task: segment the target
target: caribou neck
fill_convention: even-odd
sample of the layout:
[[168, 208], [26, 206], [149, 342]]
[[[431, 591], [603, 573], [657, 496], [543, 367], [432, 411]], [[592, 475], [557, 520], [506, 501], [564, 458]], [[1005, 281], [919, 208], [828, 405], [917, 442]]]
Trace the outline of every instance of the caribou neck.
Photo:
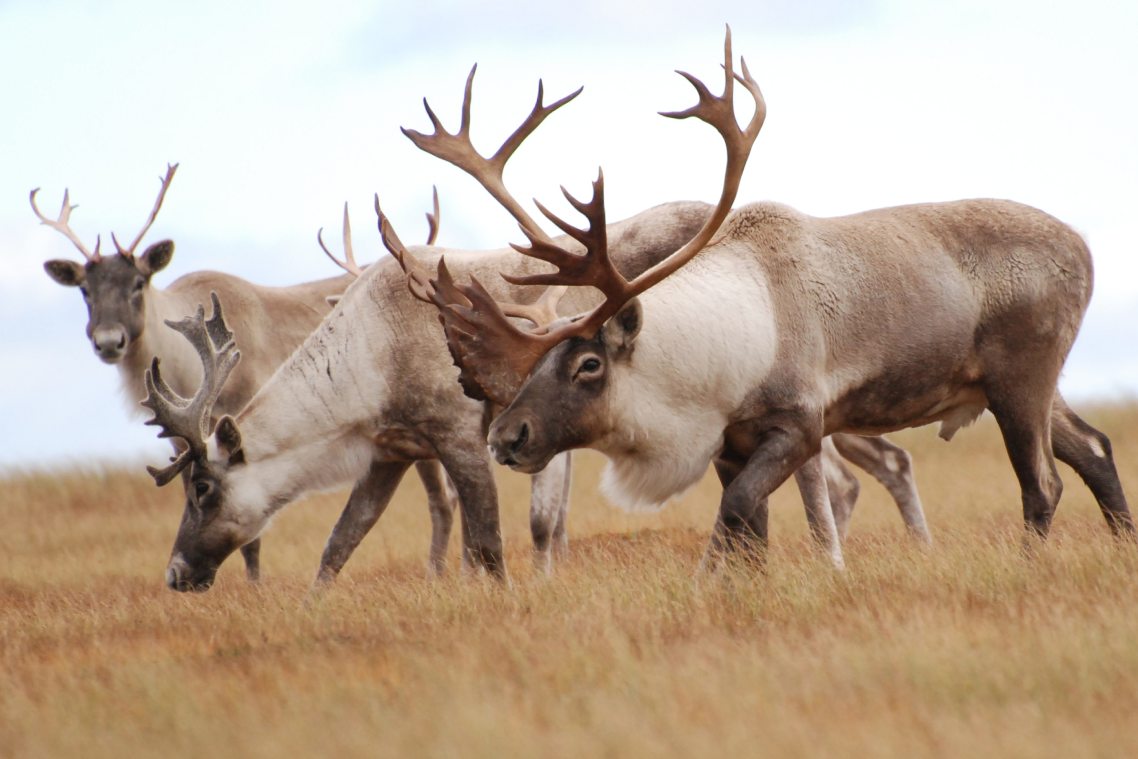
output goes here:
[[[594, 446], [610, 459], [602, 482], [606, 495], [620, 506], [632, 510], [657, 507], [697, 482], [723, 447], [723, 431], [734, 421], [733, 412], [747, 404], [754, 378], [770, 375], [775, 365], [780, 331], [771, 316], [769, 289], [758, 271], [748, 280], [741, 279], [731, 263], [732, 251], [722, 250], [712, 255], [700, 255], [682, 271], [641, 296], [645, 322], [629, 360], [614, 367], [608, 414], [608, 430]], [[748, 307], [739, 310], [735, 296], [745, 291]]]
[[200, 304], [193, 297], [157, 287], [146, 287], [144, 298], [144, 327], [138, 338], [131, 341], [121, 360], [117, 365], [129, 410], [132, 415], [141, 416], [144, 410], [138, 403], [146, 396], [144, 373], [154, 358], [159, 357], [163, 376], [174, 390], [185, 397], [191, 397], [201, 380], [200, 362], [194, 350], [183, 337], [165, 324], [167, 320], [177, 321], [193, 313]]

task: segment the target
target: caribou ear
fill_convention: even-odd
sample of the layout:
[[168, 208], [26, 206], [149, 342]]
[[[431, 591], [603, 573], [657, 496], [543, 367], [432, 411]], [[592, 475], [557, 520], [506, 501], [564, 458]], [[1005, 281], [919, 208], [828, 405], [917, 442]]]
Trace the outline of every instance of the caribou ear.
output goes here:
[[165, 268], [171, 260], [174, 250], [174, 244], [172, 240], [163, 240], [149, 246], [138, 259], [138, 267], [143, 274], [148, 277]]
[[227, 458], [229, 465], [244, 463], [244, 454], [242, 447], [241, 434], [235, 420], [229, 415], [225, 415], [219, 420], [215, 432], [215, 436], [221, 455]]
[[72, 287], [81, 285], [85, 280], [85, 268], [80, 264], [67, 260], [58, 259], [46, 261], [43, 266], [47, 274], [58, 284]]
[[602, 330], [603, 340], [606, 346], [617, 356], [631, 351], [634, 341], [642, 327], [642, 308], [638, 298], [634, 298], [626, 304], [612, 317], [605, 323]]

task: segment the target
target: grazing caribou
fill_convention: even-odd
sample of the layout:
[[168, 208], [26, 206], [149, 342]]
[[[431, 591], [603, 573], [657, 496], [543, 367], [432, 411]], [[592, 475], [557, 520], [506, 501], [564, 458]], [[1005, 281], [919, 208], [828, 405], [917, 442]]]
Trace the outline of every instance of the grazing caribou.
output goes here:
[[[175, 244], [167, 239], [150, 245], [137, 257], [135, 251], [156, 219], [178, 166], [169, 165], [155, 204], [143, 228], [129, 245], [123, 247], [112, 234], [117, 253], [103, 256], [99, 237], [92, 253], [68, 223], [73, 207], [66, 189], [57, 219], [44, 216], [36, 204], [37, 189], [29, 193], [32, 209], [41, 222], [66, 236], [82, 254], [86, 263], [51, 259], [43, 265], [49, 276], [59, 284], [79, 288], [88, 309], [87, 332], [96, 355], [106, 363], [117, 365], [123, 388], [135, 414], [143, 412], [138, 403], [145, 397], [144, 372], [153, 356], [162, 358], [165, 379], [176, 392], [189, 395], [201, 382], [201, 366], [191, 346], [162, 325], [168, 320], [183, 318], [215, 292], [226, 307], [230, 322], [242, 333], [246, 354], [240, 368], [216, 399], [214, 414], [237, 413], [259, 387], [331, 310], [325, 299], [339, 295], [353, 279], [345, 275], [288, 287], [263, 287], [223, 273], [202, 271], [184, 275], [164, 289], [152, 285], [152, 276], [170, 263]], [[446, 491], [437, 463], [423, 462], [416, 465], [427, 492], [433, 528], [431, 562], [436, 570], [443, 566], [455, 506]], [[259, 539], [242, 547], [249, 579], [259, 577]], [[438, 231], [438, 208], [436, 195], [434, 216], [428, 215], [430, 245]]]
[[[835, 218], [815, 218], [772, 202], [731, 209], [742, 171], [765, 117], [765, 101], [744, 62], [735, 73], [727, 30], [724, 95], [715, 97], [699, 80], [684, 74], [699, 92], [699, 105], [670, 117], [699, 117], [720, 132], [728, 151], [721, 201], [698, 235], [665, 260], [629, 280], [612, 265], [605, 236], [603, 177], [597, 179], [589, 203], [566, 197], [589, 221], [579, 230], [542, 209], [552, 221], [587, 249], [580, 255], [523, 228], [530, 246], [517, 248], [526, 259], [552, 264], [557, 271], [530, 275], [503, 274], [510, 284], [599, 289], [605, 298], [598, 306], [543, 329], [519, 330], [479, 282], [457, 286], [444, 265], [432, 280], [416, 265], [407, 265], [411, 288], [437, 306], [465, 387], [484, 387], [506, 376], [521, 387], [488, 430], [495, 459], [521, 472], [538, 472], [556, 453], [584, 446], [600, 450], [611, 460], [606, 476], [609, 493], [628, 504], [657, 503], [686, 488], [713, 462], [725, 488], [706, 560], [714, 562], [735, 554], [760, 556], [767, 539], [766, 497], [790, 475], [805, 468], [817, 481], [824, 438], [839, 431], [870, 435], [939, 421], [945, 440], [988, 408], [996, 418], [1021, 488], [1026, 540], [1046, 537], [1061, 490], [1053, 455], [1073, 466], [1091, 488], [1113, 533], [1134, 536], [1134, 527], [1105, 436], [1076, 417], [1055, 389], [1093, 288], [1091, 258], [1085, 243], [1071, 228], [1039, 210], [1005, 200], [974, 200], [895, 207]], [[756, 111], [744, 129], [735, 121], [733, 95], [736, 82], [752, 94]], [[819, 508], [815, 533], [841, 562], [833, 518]], [[387, 224], [384, 239], [395, 256], [405, 257]]]
[[[164, 436], [183, 440], [186, 451], [164, 469], [149, 468], [159, 485], [189, 470], [186, 507], [167, 570], [167, 585], [180, 591], [208, 589], [220, 564], [230, 553], [258, 537], [276, 512], [304, 494], [354, 483], [353, 493], [331, 536], [321, 561], [318, 582], [334, 578], [364, 535], [379, 519], [400, 479], [413, 461], [439, 460], [447, 472], [460, 501], [466, 559], [497, 576], [504, 577], [494, 478], [485, 442], [485, 406], [464, 396], [433, 309], [408, 293], [405, 276], [393, 260], [383, 260], [364, 268], [331, 312], [262, 386], [237, 416], [217, 414], [214, 403], [238, 361], [233, 334], [225, 325], [222, 305], [214, 298], [210, 320], [200, 307], [196, 315], [173, 324], [204, 366], [202, 384], [189, 400], [168, 386], [159, 360], [145, 373], [148, 392], [145, 402]], [[704, 203], [669, 203], [608, 226], [614, 254], [631, 272], [641, 271], [698, 229], [708, 215]], [[443, 252], [453, 255], [460, 272], [484, 276], [511, 265], [520, 276], [537, 270], [508, 249], [477, 252], [418, 247], [412, 253], [433, 266]], [[554, 514], [538, 514], [535, 523], [535, 547], [545, 551], [564, 521]], [[542, 289], [499, 284], [496, 295], [520, 303], [531, 303]], [[596, 298], [581, 291], [562, 301], [571, 309], [585, 308]], [[557, 476], [535, 483], [535, 490], [564, 488], [565, 478]]]

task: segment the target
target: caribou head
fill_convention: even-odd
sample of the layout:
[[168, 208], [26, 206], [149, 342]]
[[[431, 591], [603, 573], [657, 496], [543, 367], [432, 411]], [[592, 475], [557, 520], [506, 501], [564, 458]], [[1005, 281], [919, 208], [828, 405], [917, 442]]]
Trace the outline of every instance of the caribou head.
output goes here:
[[[575, 228], [537, 203], [539, 210], [556, 226], [586, 247], [584, 255], [570, 252], [548, 237], [504, 190], [498, 163], [473, 156], [468, 137], [461, 151], [451, 145], [457, 138], [444, 132], [428, 109], [437, 134], [427, 136], [404, 130], [419, 147], [459, 166], [476, 177], [518, 220], [530, 246], [513, 246], [521, 253], [554, 265], [556, 272], [517, 277], [502, 274], [509, 283], [550, 286], [545, 296], [556, 297], [570, 286], [591, 286], [601, 291], [606, 298], [589, 312], [551, 323], [519, 314], [511, 304], [498, 304], [475, 278], [468, 286], [455, 284], [442, 260], [435, 278], [420, 270], [403, 249], [385, 217], [379, 222], [385, 245], [406, 269], [412, 293], [438, 307], [452, 355], [461, 369], [460, 381], [469, 396], [493, 400], [507, 408], [491, 424], [488, 439], [496, 460], [524, 472], [539, 472], [557, 452], [588, 445], [608, 435], [620, 393], [613, 391], [630, 362], [644, 318], [637, 296], [662, 281], [698, 254], [714, 236], [731, 210], [749, 153], [765, 119], [765, 104], [759, 87], [741, 59], [741, 75], [734, 70], [729, 28], [725, 39], [724, 94], [717, 97], [695, 76], [679, 72], [697, 91], [699, 103], [687, 110], [660, 114], [674, 119], [695, 117], [713, 126], [723, 138], [728, 156], [720, 202], [695, 237], [670, 256], [629, 282], [620, 274], [609, 257], [606, 233], [603, 174], [593, 184], [593, 199], [584, 203], [563, 190], [567, 201], [588, 219], [587, 228]], [[733, 93], [736, 81], [748, 91], [755, 102], [754, 114], [744, 129], [735, 121]], [[468, 79], [460, 137], [468, 131], [470, 84]], [[510, 317], [525, 316], [535, 326], [523, 330]], [[540, 113], [541, 90], [534, 113]], [[433, 142], [444, 142], [445, 151]]]
[[264, 524], [251, 524], [223, 509], [229, 486], [227, 474], [244, 463], [240, 432], [234, 419], [227, 415], [211, 426], [212, 410], [225, 381], [241, 358], [226, 322], [216, 293], [211, 293], [213, 315], [207, 320], [201, 305], [194, 315], [166, 325], [182, 334], [196, 349], [203, 366], [202, 384], [192, 399], [182, 398], [165, 383], [161, 375], [159, 359], [155, 358], [145, 377], [147, 396], [141, 403], [156, 415], [145, 423], [162, 427], [159, 436], [180, 440], [180, 451], [165, 468], [148, 467], [148, 471], [160, 487], [183, 473], [187, 471], [186, 506], [174, 545], [166, 576], [168, 587], [181, 591], [209, 589], [221, 563], [229, 554], [257, 537]]
[[129, 246], [123, 247], [112, 233], [117, 253], [105, 256], [100, 253], [101, 239], [97, 239], [92, 253], [69, 225], [70, 214], [78, 206], [70, 204], [69, 193], [65, 190], [59, 215], [54, 220], [44, 215], [36, 204], [37, 189], [31, 191], [29, 198], [33, 211], [43, 224], [56, 229], [73, 243], [84, 257], [85, 263], [62, 259], [49, 260], [43, 265], [47, 273], [58, 284], [79, 288], [88, 310], [87, 334], [97, 356], [106, 363], [114, 364], [120, 361], [132, 343], [140, 337], [144, 329], [146, 298], [152, 275], [166, 267], [173, 256], [174, 243], [168, 239], [150, 245], [137, 257], [134, 251], [155, 220], [178, 165], [169, 165], [156, 201], [147, 222]]

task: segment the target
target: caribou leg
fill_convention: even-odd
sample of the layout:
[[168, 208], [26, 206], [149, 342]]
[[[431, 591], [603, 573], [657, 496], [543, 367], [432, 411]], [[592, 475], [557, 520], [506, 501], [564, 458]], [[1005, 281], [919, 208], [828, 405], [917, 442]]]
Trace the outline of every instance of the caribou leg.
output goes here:
[[571, 465], [570, 452], [565, 452], [553, 457], [546, 468], [531, 477], [531, 495], [530, 524], [534, 550], [533, 556], [535, 567], [547, 575], [552, 573], [553, 553], [563, 555], [567, 549], [567, 536], [565, 528], [571, 479]]
[[1133, 536], [1135, 529], [1126, 498], [1123, 492], [1113, 458], [1111, 444], [1107, 436], [1088, 424], [1069, 408], [1062, 397], [1056, 394], [1052, 405], [1051, 418], [1051, 439], [1054, 456], [1073, 468], [1092, 492], [1113, 534]]
[[[795, 472], [796, 482], [803, 500], [812, 535], [819, 546], [830, 558], [835, 567], [840, 568], [844, 566], [835, 512], [839, 510], [831, 502], [829, 495], [832, 487], [841, 488], [830, 483], [829, 473], [823, 473], [822, 456], [818, 454]], [[768, 498], [762, 498], [745, 518], [748, 540], [757, 541], [760, 546], [765, 546], [768, 514]], [[724, 459], [716, 459], [715, 464], [716, 472], [725, 491], [745, 468], [738, 463]], [[720, 517], [714, 530], [718, 533], [725, 529]], [[856, 485], [856, 479], [843, 467], [844, 472]], [[856, 499], [856, 486], [852, 498]], [[841, 464], [834, 453], [835, 461]]]
[[823, 472], [832, 511], [839, 538], [844, 541], [848, 532], [850, 519], [860, 493], [860, 483], [843, 461], [830, 437], [823, 439], [821, 452]]
[[882, 437], [865, 437], [847, 434], [835, 434], [830, 437], [837, 451], [843, 457], [875, 478], [885, 487], [896, 502], [909, 534], [922, 542], [931, 544], [932, 540], [927, 525], [913, 475], [911, 455]]
[[808, 523], [815, 542], [830, 559], [834, 567], [838, 569], [845, 568], [839, 536], [823, 470], [822, 453], [817, 453], [793, 473], [805, 506]]
[[741, 554], [760, 563], [764, 558], [768, 534], [767, 499], [772, 491], [820, 451], [820, 437], [811, 435], [799, 417], [788, 419], [779, 426], [759, 431], [747, 430], [744, 424], [728, 431], [729, 437], [737, 437], [753, 451], [744, 465], [732, 460], [722, 469], [717, 461], [717, 469], [722, 480], [726, 472], [731, 481], [724, 489], [717, 520], [703, 563], [704, 567], [713, 567], [722, 557]]
[[458, 505], [456, 495], [451, 492], [441, 465], [435, 460], [424, 460], [415, 462], [415, 467], [426, 491], [432, 527], [432, 532], [429, 563], [430, 569], [435, 575], [440, 576], [445, 573], [447, 549], [453, 524], [455, 510]]
[[496, 485], [485, 446], [470, 446], [467, 438], [460, 437], [455, 442], [436, 444], [440, 461], [458, 493], [461, 521], [464, 539], [464, 555], [472, 566], [483, 568], [498, 580], [507, 581], [500, 527]]
[[260, 574], [259, 559], [261, 544], [261, 538], [259, 537], [241, 547], [240, 551], [245, 563], [246, 569], [246, 576], [248, 581], [254, 583], [259, 582]]
[[332, 531], [325, 548], [316, 580], [317, 586], [333, 582], [348, 559], [385, 510], [396, 488], [410, 465], [408, 462], [373, 462], [363, 478], [357, 482], [342, 513]]
[[[1002, 434], [1008, 454], [1020, 485], [1025, 528], [1025, 547], [1030, 547], [1030, 537], [1046, 538], [1063, 486], [1058, 474], [1051, 448], [1050, 431], [1050, 416], [1051, 400], [1054, 396], [1054, 383], [1041, 392], [1030, 382], [1022, 382], [1017, 385], [1010, 383], [988, 391], [989, 407], [996, 419]], [[1041, 404], [1039, 397], [1046, 398]]]

